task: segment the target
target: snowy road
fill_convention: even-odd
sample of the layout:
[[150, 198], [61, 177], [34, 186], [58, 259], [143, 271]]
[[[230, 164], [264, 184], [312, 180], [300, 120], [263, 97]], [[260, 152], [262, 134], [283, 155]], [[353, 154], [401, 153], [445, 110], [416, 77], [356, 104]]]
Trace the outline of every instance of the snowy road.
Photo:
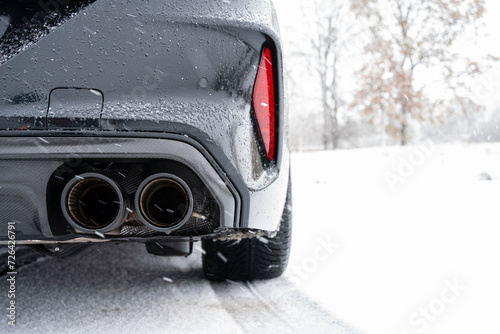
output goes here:
[[500, 269], [498, 265], [500, 250], [500, 143], [470, 144], [455, 143], [439, 144], [428, 142], [422, 146], [396, 147], [298, 153], [293, 155], [294, 191], [294, 239], [291, 264], [284, 276], [336, 316], [360, 331], [369, 334], [437, 334], [500, 333], [500, 324], [497, 319], [500, 312]]
[[[142, 244], [123, 244], [119, 245], [100, 245], [88, 248], [76, 256], [64, 259], [40, 258], [35, 262], [22, 267], [18, 270], [16, 299], [18, 316], [15, 330], [8, 326], [4, 315], [0, 328], [0, 333], [173, 333], [303, 333], [307, 332], [354, 333], [350, 329], [300, 293], [284, 278], [264, 282], [244, 283], [211, 283], [203, 278], [200, 253], [186, 258], [162, 258], [147, 254]], [[2, 280], [1, 291], [8, 291], [4, 276]]]

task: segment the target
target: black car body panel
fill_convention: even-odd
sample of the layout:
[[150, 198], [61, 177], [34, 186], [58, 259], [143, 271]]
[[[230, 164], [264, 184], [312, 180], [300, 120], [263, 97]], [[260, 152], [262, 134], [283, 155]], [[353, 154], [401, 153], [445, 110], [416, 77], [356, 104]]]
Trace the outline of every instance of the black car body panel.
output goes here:
[[[286, 122], [279, 32], [273, 7], [269, 1], [159, 1], [98, 1], [54, 1], [39, 8], [41, 14], [28, 18], [22, 17], [22, 9], [0, 3], [2, 21], [7, 23], [2, 32], [0, 64], [2, 98], [0, 102], [0, 229], [7, 231], [7, 222], [16, 222], [17, 242], [35, 243], [119, 240], [190, 240], [227, 235], [227, 231], [244, 230], [277, 231], [285, 202], [289, 175], [289, 155], [285, 141]], [[64, 208], [68, 195], [65, 186], [84, 175], [105, 175], [102, 182], [116, 183], [115, 191], [124, 202], [118, 205], [116, 215], [123, 215], [121, 222], [111, 230], [104, 228], [77, 229], [71, 219], [76, 209]], [[189, 217], [177, 225], [153, 230], [139, 220], [137, 193], [145, 179], [156, 174], [181, 175], [189, 192], [185, 199], [190, 203]], [[252, 96], [263, 48], [269, 48], [273, 58], [275, 109], [275, 154], [272, 160], [267, 159], [253, 111]], [[34, 30], [16, 44], [9, 38], [16, 30]], [[7, 240], [7, 234], [0, 231], [0, 240]], [[29, 2], [34, 9], [36, 1]]]

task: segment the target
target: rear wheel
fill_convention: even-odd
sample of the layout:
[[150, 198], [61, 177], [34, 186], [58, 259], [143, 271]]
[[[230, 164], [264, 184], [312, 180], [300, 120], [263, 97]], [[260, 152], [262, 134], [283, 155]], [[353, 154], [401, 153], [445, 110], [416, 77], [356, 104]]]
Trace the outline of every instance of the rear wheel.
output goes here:
[[215, 281], [222, 281], [227, 280], [242, 281], [260, 279], [266, 279], [278, 277], [285, 271], [288, 261], [291, 243], [292, 213], [292, 206], [291, 183], [289, 180], [287, 195], [278, 231], [275, 237], [271, 238], [266, 237], [236, 240], [221, 241], [203, 240], [203, 248], [205, 252], [203, 256], [203, 267], [205, 276], [210, 280]]

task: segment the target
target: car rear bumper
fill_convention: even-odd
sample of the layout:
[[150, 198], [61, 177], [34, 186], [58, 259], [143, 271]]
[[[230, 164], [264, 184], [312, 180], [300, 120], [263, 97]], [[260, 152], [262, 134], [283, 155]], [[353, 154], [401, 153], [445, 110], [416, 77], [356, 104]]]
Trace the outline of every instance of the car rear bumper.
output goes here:
[[[288, 176], [288, 163], [282, 165], [282, 169], [268, 186], [260, 190], [250, 189], [224, 154], [214, 146], [201, 144], [199, 138], [187, 135], [146, 132], [91, 132], [83, 133], [67, 132], [9, 131], [0, 136], [0, 228], [7, 229], [8, 222], [15, 222], [17, 231], [16, 239], [18, 243], [87, 242], [102, 242], [106, 240], [134, 240], [139, 241], [200, 239], [206, 237], [212, 238], [227, 235], [234, 231], [259, 230], [271, 232], [277, 229], [284, 203]], [[71, 180], [89, 171], [110, 177], [125, 193], [127, 213], [119, 224], [111, 230], [83, 231], [71, 224], [63, 213], [64, 209], [63, 189]], [[139, 184], [146, 178], [155, 173], [175, 174], [184, 180], [194, 195], [194, 208], [185, 223], [166, 232], [152, 229], [142, 223], [137, 217], [137, 203], [134, 199]], [[4, 243], [7, 239], [1, 237], [0, 242]]]
[[[18, 27], [10, 31], [31, 35], [4, 57], [0, 57], [0, 71], [2, 75], [0, 107], [0, 244], [6, 240], [8, 221], [16, 222], [16, 242], [34, 243], [120, 240], [191, 239], [234, 235], [248, 230], [272, 232], [278, 228], [285, 201], [289, 172], [289, 157], [285, 141], [286, 125], [282, 61], [278, 27], [270, 0], [250, 2], [165, 1], [155, 0], [142, 3], [98, 0], [84, 1], [87, 5], [42, 35], [18, 19]], [[65, 185], [85, 173], [96, 173], [96, 167], [114, 163], [114, 167], [99, 172], [124, 191], [124, 203], [117, 214], [127, 222], [117, 226], [117, 231], [97, 230], [99, 234], [80, 231], [68, 222], [61, 203]], [[174, 228], [151, 232], [137, 223], [136, 192], [141, 182], [151, 175], [147, 170], [150, 164], [156, 166], [154, 172], [179, 175], [193, 191], [193, 218]], [[265, 159], [252, 105], [252, 94], [263, 46], [271, 49], [275, 78], [275, 156], [270, 163]], [[120, 179], [122, 171], [122, 167], [137, 178], [131, 185]], [[204, 204], [216, 207], [208, 219], [204, 213]]]

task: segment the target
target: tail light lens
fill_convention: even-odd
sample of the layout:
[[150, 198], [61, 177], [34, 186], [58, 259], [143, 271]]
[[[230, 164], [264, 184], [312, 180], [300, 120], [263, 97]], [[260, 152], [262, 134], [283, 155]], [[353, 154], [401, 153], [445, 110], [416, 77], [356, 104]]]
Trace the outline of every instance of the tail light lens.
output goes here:
[[264, 145], [267, 156], [270, 160], [274, 160], [275, 142], [275, 111], [273, 73], [273, 64], [270, 51], [268, 47], [265, 47], [262, 52], [253, 92], [253, 107], [262, 141]]

